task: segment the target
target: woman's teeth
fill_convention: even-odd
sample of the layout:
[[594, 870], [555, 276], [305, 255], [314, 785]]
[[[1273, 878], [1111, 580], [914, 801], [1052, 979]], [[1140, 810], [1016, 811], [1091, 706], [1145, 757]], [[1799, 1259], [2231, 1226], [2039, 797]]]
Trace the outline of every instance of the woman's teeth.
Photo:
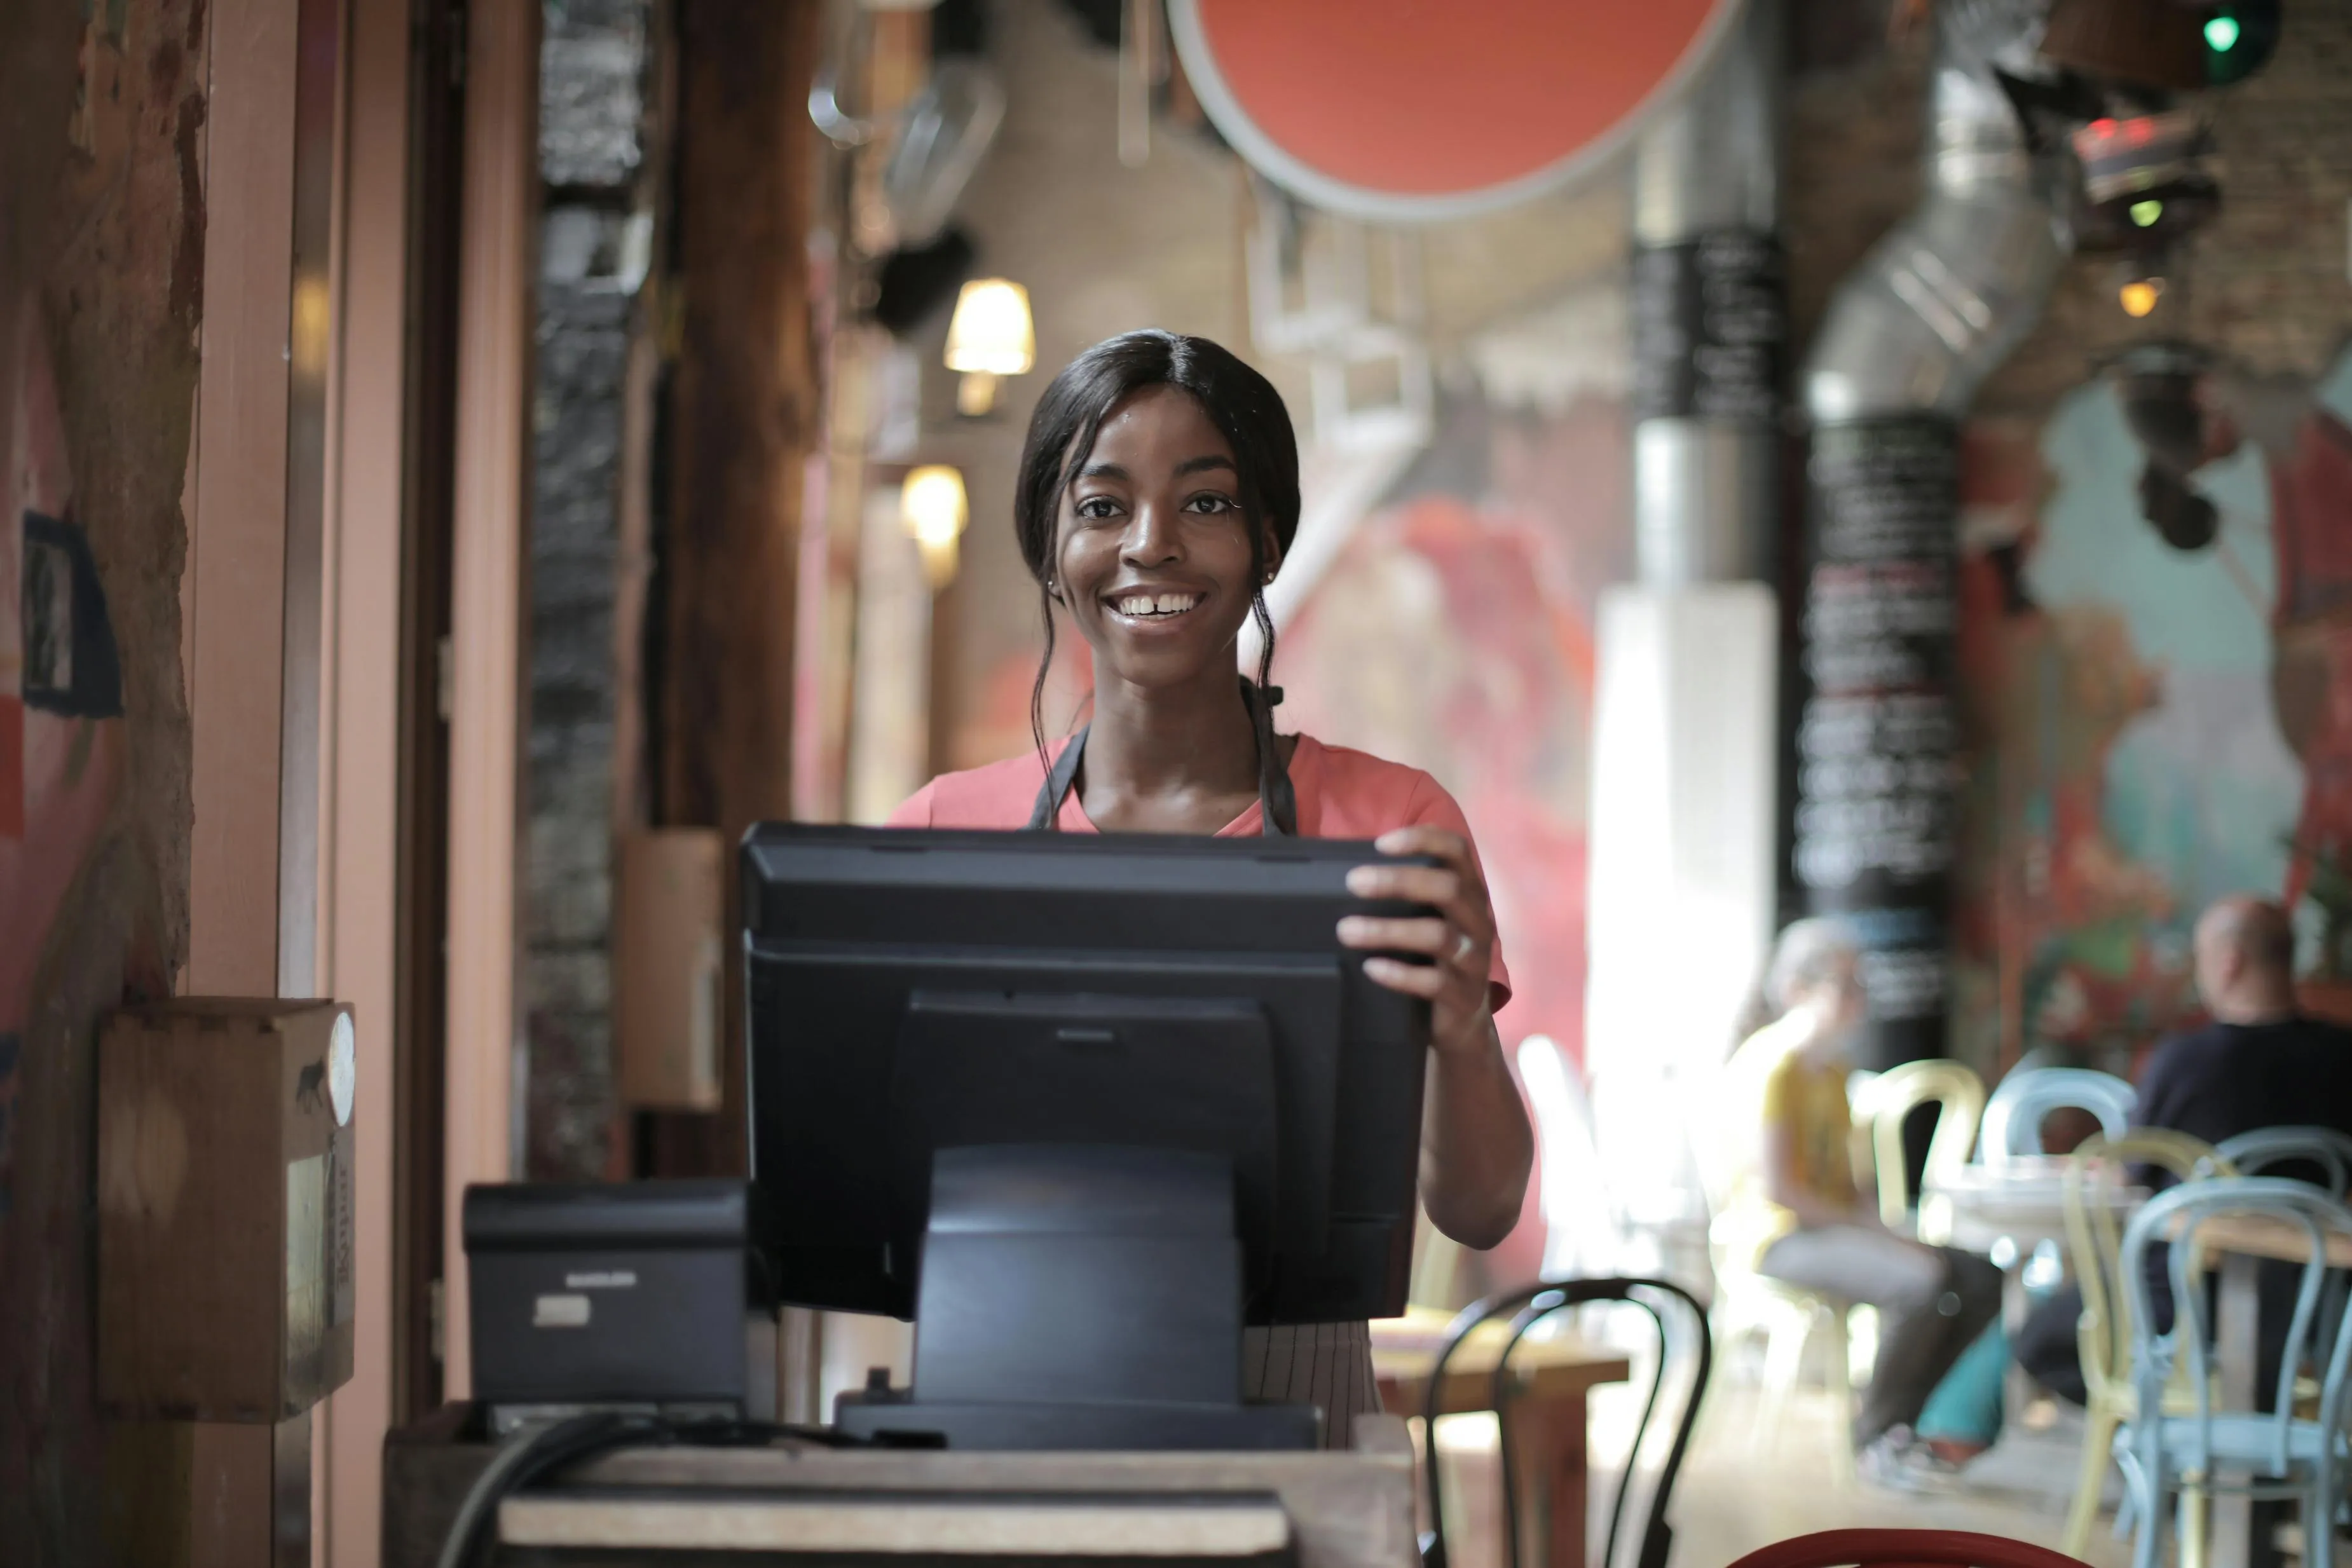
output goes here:
[[1196, 606], [1202, 596], [1196, 594], [1164, 593], [1155, 595], [1144, 594], [1121, 597], [1114, 601], [1116, 609], [1121, 613], [1132, 617], [1160, 616], [1181, 614]]

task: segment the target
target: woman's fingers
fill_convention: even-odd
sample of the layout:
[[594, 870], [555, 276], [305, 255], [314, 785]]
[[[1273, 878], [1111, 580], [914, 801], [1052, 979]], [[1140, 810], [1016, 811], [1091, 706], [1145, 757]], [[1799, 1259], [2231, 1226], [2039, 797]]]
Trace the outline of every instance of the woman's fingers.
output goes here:
[[1454, 1004], [1466, 1015], [1476, 1012], [1486, 998], [1488, 950], [1482, 943], [1467, 942], [1453, 923], [1440, 919], [1351, 916], [1341, 920], [1339, 935], [1343, 945], [1352, 948], [1372, 948], [1385, 954], [1419, 952], [1435, 962], [1413, 963], [1388, 956], [1372, 956], [1365, 961], [1365, 974], [1381, 985], [1445, 1006]]
[[1470, 860], [1468, 841], [1460, 834], [1432, 824], [1417, 824], [1390, 831], [1375, 841], [1375, 848], [1383, 854], [1397, 855], [1422, 853], [1436, 855], [1461, 869], [1467, 869]]
[[1454, 869], [1410, 865], [1373, 865], [1356, 868], [1348, 874], [1348, 890], [1360, 898], [1393, 900], [1433, 906], [1461, 929], [1481, 941], [1492, 936], [1492, 912], [1483, 884]]
[[1450, 977], [1443, 967], [1412, 964], [1391, 958], [1373, 957], [1365, 961], [1364, 971], [1368, 977], [1388, 988], [1436, 1002], [1446, 988]]
[[1376, 848], [1384, 855], [1429, 857], [1436, 865], [1385, 863], [1359, 867], [1349, 873], [1346, 885], [1355, 896], [1423, 904], [1435, 910], [1436, 917], [1349, 915], [1339, 923], [1339, 936], [1345, 946], [1426, 956], [1434, 962], [1418, 964], [1383, 956], [1366, 958], [1363, 972], [1378, 985], [1431, 1001], [1433, 1042], [1445, 1049], [1457, 1035], [1465, 1040], [1480, 1038], [1486, 1004], [1495, 928], [1490, 899], [1467, 841], [1460, 833], [1423, 824], [1393, 831], [1377, 840]]
[[1389, 918], [1370, 916], [1348, 916], [1339, 921], [1339, 935], [1344, 946], [1427, 954], [1433, 957], [1448, 957], [1457, 944], [1453, 925], [1440, 918]]

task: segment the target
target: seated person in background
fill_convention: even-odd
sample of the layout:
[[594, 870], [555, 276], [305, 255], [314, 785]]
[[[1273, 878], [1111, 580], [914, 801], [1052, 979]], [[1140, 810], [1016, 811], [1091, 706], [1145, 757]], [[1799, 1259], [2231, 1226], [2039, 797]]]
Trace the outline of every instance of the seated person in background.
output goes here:
[[1852, 1041], [1865, 1016], [1857, 944], [1841, 922], [1819, 919], [1798, 922], [1781, 935], [1768, 974], [1765, 994], [1780, 1017], [1748, 1039], [1731, 1058], [1720, 1086], [1718, 1122], [1723, 1197], [1712, 1236], [1723, 1261], [1840, 1301], [1874, 1305], [1883, 1313], [1878, 1359], [1852, 1436], [1869, 1475], [1890, 1480], [1916, 1458], [1912, 1427], [1928, 1394], [2000, 1310], [2000, 1275], [1984, 1258], [1917, 1242], [1886, 1229], [1858, 1172], [1857, 1144], [1846, 1098]]
[[[2179, 1131], [2212, 1144], [2271, 1125], [2319, 1125], [2352, 1134], [2352, 1031], [2304, 1017], [2298, 1012], [2293, 983], [2293, 932], [2286, 914], [2275, 902], [2242, 894], [2220, 900], [2204, 912], [2194, 931], [2194, 982], [2213, 1020], [2202, 1028], [2170, 1037], [2158, 1046], [2141, 1077], [2134, 1125]], [[2075, 1333], [2083, 1304], [2079, 1290], [2069, 1284], [2036, 1307], [2016, 1334], [2015, 1354], [2020, 1364], [2049, 1391], [2079, 1405], [2085, 1399]], [[2260, 1330], [2261, 1388], [2272, 1388], [2288, 1323], [2287, 1301], [2278, 1291], [2265, 1289]], [[2151, 1281], [2159, 1333], [2169, 1327], [2169, 1284], [2159, 1278]], [[2153, 1188], [2170, 1184], [2169, 1173], [2146, 1169], [2137, 1177]], [[2288, 1166], [2265, 1175], [2298, 1175]]]

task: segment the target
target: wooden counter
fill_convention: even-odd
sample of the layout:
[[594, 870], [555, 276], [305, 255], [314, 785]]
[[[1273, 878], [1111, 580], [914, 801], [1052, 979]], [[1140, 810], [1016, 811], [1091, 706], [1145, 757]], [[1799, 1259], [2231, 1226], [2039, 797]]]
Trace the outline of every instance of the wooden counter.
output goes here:
[[[620, 1452], [572, 1469], [502, 1506], [499, 1562], [564, 1563], [617, 1551], [750, 1562], [775, 1556], [882, 1557], [905, 1565], [982, 1557], [1053, 1557], [1066, 1562], [1295, 1563], [1301, 1568], [1415, 1568], [1413, 1451], [1401, 1419], [1378, 1416], [1359, 1420], [1354, 1451], [1232, 1454], [1016, 1454], [825, 1448], [798, 1445], [756, 1449], [646, 1448]], [[430, 1568], [457, 1504], [494, 1450], [467, 1432], [466, 1412], [455, 1407], [386, 1439], [384, 1568]]]

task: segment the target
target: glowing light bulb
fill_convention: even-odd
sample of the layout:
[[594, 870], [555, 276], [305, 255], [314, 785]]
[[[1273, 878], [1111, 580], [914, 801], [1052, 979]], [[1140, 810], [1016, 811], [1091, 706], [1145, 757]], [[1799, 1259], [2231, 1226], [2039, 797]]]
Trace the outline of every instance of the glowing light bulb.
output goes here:
[[962, 372], [983, 372], [1003, 376], [1024, 373], [1034, 366], [1035, 353], [1034, 327], [1025, 287], [998, 277], [967, 282], [962, 286], [951, 320], [945, 353], [946, 367]]
[[908, 472], [901, 489], [901, 517], [909, 534], [921, 542], [933, 544], [951, 540], [964, 529], [968, 517], [967, 495], [961, 473], [954, 467], [936, 465], [919, 466]]
[[2210, 18], [2204, 24], [2203, 34], [2208, 46], [2217, 53], [2226, 53], [2235, 47], [2241, 37], [2241, 25], [2234, 17], [2222, 13]]
[[2150, 227], [2159, 221], [2163, 213], [2163, 204], [2160, 200], [2149, 199], [2134, 203], [2128, 210], [2130, 218], [2135, 225], [2143, 228]]
[[913, 468], [903, 481], [900, 498], [901, 519], [908, 534], [916, 540], [929, 580], [936, 591], [956, 574], [960, 538], [968, 520], [968, 499], [961, 474], [953, 466], [930, 465]]
[[2119, 300], [2126, 313], [2136, 319], [2147, 317], [2156, 308], [2162, 288], [2161, 281], [2157, 279], [2141, 279], [2124, 284], [2119, 292]]

